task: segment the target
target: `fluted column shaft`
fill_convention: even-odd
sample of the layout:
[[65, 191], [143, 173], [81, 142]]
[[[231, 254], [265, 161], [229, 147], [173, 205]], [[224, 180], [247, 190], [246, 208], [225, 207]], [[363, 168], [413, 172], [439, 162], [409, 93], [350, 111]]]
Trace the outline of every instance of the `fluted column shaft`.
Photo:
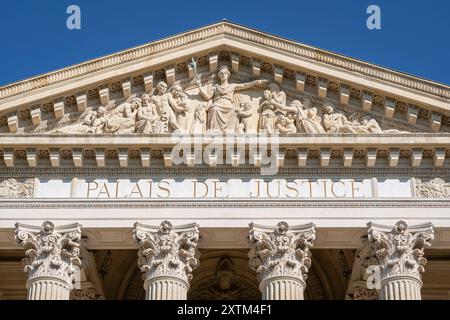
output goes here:
[[381, 281], [381, 289], [379, 295], [380, 300], [421, 300], [421, 293], [422, 281], [421, 281], [415, 277], [398, 276], [396, 277], [386, 278]]
[[427, 261], [424, 257], [424, 248], [431, 246], [431, 242], [434, 238], [434, 230], [431, 223], [417, 226], [409, 226], [403, 221], [398, 221], [393, 228], [386, 226], [369, 223], [369, 239], [374, 247], [375, 253], [379, 260], [379, 300], [420, 300], [422, 283], [421, 278], [421, 274], [425, 271], [424, 267]]
[[249, 263], [250, 267], [258, 273], [261, 281], [259, 288], [262, 294], [263, 300], [303, 300], [306, 283], [307, 273], [311, 265], [310, 252], [315, 236], [315, 228], [313, 224], [291, 227], [286, 222], [281, 222], [276, 226], [275, 230], [269, 227], [250, 224], [250, 241], [251, 249], [249, 253], [250, 262]]
[[306, 286], [305, 282], [301, 280], [294, 277], [273, 277], [260, 282], [260, 290], [262, 294], [262, 300], [304, 300], [304, 290]]
[[56, 278], [43, 277], [41, 278], [36, 278], [29, 280], [26, 285], [28, 292], [27, 296], [27, 300], [69, 300], [70, 296], [71, 288], [71, 284]]
[[199, 236], [198, 225], [194, 224], [183, 226], [173, 228], [170, 222], [164, 220], [159, 227], [149, 226], [136, 223], [133, 235], [135, 240], [138, 244], [139, 249], [138, 254], [138, 265], [143, 273], [144, 285], [147, 300], [186, 300], [193, 269], [198, 266], [198, 261], [195, 255], [198, 255], [197, 246]]
[[28, 291], [27, 300], [69, 300], [71, 291], [75, 281], [79, 280], [79, 274], [81, 262], [80, 256], [81, 225], [75, 224], [55, 228], [52, 222], [46, 221], [41, 227], [24, 225], [17, 223], [15, 233], [16, 240], [21, 247], [25, 249], [26, 257], [22, 261], [25, 266], [24, 270], [28, 275], [28, 279], [26, 285]]
[[157, 277], [159, 278], [148, 279], [144, 284], [146, 292], [146, 300], [187, 300], [187, 293], [189, 288], [189, 284], [182, 280], [178, 278], [172, 277]]

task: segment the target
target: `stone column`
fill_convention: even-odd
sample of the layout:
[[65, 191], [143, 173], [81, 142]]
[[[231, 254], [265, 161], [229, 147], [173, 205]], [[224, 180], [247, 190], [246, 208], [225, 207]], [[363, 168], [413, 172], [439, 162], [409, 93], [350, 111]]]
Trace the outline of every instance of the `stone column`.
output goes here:
[[306, 283], [307, 273], [311, 265], [311, 254], [310, 249], [313, 245], [315, 238], [315, 228], [314, 224], [310, 224], [291, 227], [285, 222], [279, 222], [275, 229], [265, 226], [250, 224], [250, 242], [251, 248], [249, 254], [249, 266], [259, 274], [260, 278], [260, 289], [263, 300], [303, 300]]
[[144, 285], [147, 300], [186, 300], [190, 282], [192, 278], [192, 272], [198, 265], [198, 256], [197, 245], [199, 237], [198, 224], [193, 224], [177, 227], [173, 227], [169, 221], [163, 221], [159, 227], [149, 226], [137, 223], [136, 222], [133, 234], [135, 240], [138, 244], [138, 266], [143, 273]]
[[400, 221], [395, 224], [394, 228], [388, 226], [369, 223], [369, 240], [375, 247], [375, 254], [379, 260], [380, 275], [379, 296], [379, 300], [421, 300], [421, 294], [420, 290], [422, 286], [421, 275], [424, 271], [424, 267], [427, 261], [424, 257], [424, 248], [430, 246], [431, 242], [434, 238], [434, 232], [432, 223], [408, 227], [404, 221]]
[[81, 228], [81, 224], [74, 224], [55, 228], [52, 222], [46, 220], [41, 227], [25, 225], [16, 222], [15, 238], [19, 245], [25, 249], [25, 253], [27, 257], [22, 260], [25, 267], [24, 271], [28, 273], [28, 279], [26, 285], [28, 292], [27, 300], [69, 300], [71, 291], [79, 273], [79, 267], [81, 263], [79, 256], [80, 250]]

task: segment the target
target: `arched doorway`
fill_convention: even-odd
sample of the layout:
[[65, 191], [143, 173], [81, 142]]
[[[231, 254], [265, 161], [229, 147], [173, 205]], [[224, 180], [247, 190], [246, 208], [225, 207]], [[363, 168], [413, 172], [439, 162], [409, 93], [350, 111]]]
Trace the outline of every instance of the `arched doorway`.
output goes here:
[[[200, 250], [200, 265], [193, 273], [193, 278], [188, 295], [188, 300], [258, 300], [262, 298], [258, 287], [260, 283], [255, 272], [248, 267], [248, 250]], [[313, 264], [308, 274], [307, 285], [305, 292], [305, 300], [343, 299], [345, 293], [341, 283], [343, 279], [335, 279], [338, 275], [340, 268], [336, 262], [337, 250], [317, 250], [313, 255]], [[135, 300], [145, 299], [145, 294], [141, 272], [137, 268], [131, 277], [125, 291], [124, 299]]]

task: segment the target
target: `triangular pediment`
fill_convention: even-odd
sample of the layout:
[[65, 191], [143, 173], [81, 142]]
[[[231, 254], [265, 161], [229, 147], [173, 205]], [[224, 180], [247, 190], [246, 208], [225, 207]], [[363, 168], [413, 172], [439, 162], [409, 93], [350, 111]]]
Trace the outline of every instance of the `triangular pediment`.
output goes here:
[[[371, 134], [408, 132], [415, 133], [450, 132], [450, 87], [387, 69], [223, 21], [218, 23], [145, 45], [34, 78], [29, 79], [0, 88], [0, 133], [30, 134], [67, 133], [87, 134], [98, 133], [171, 133], [176, 125], [161, 123], [169, 129], [143, 128], [136, 129], [136, 109], [131, 120], [120, 119], [135, 97], [141, 106], [143, 95], [155, 96], [155, 88], [160, 81], [167, 82], [169, 91], [175, 85], [179, 85], [183, 96], [177, 99], [187, 101], [187, 112], [181, 112], [171, 103], [170, 113], [176, 118], [172, 122], [182, 122], [179, 126], [185, 133], [206, 133], [210, 128], [207, 114], [215, 96], [208, 101], [200, 92], [195, 80], [200, 78], [202, 90], [211, 90], [218, 81], [216, 76], [219, 66], [226, 65], [231, 72], [230, 84], [245, 84], [259, 79], [267, 81], [232, 93], [232, 105], [237, 108], [248, 108], [232, 119], [236, 124], [229, 125], [235, 133], [261, 132], [261, 114], [264, 110], [264, 90], [278, 86], [286, 99], [278, 102], [287, 106], [286, 110], [274, 107], [268, 117], [273, 117], [283, 113], [286, 118], [292, 117], [289, 107], [297, 100], [302, 103], [303, 117], [308, 124], [302, 129], [297, 120], [289, 127], [289, 118], [284, 122], [287, 132], [283, 131], [283, 123], [274, 118], [272, 126], [277, 133], [335, 133]], [[334, 121], [347, 121], [347, 128], [331, 128], [334, 123], [324, 124], [324, 117], [330, 104], [334, 107]], [[98, 129], [101, 116], [109, 120], [110, 129]], [[160, 105], [155, 112], [161, 117]], [[196, 120], [198, 129], [193, 128]]]

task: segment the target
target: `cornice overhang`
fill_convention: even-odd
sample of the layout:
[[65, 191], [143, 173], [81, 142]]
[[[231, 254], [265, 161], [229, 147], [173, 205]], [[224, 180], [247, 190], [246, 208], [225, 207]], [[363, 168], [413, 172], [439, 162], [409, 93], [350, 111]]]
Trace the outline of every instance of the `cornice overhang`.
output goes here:
[[[182, 166], [195, 167], [206, 165], [212, 167], [223, 164], [231, 168], [248, 165], [260, 167], [263, 162], [261, 157], [270, 157], [277, 167], [320, 167], [324, 168], [337, 166], [349, 168], [399, 167], [416, 168], [449, 168], [450, 148], [448, 134], [381, 134], [365, 135], [337, 134], [309, 135], [301, 134], [264, 136], [256, 134], [219, 136], [215, 135], [146, 135], [142, 134], [130, 135], [22, 135], [2, 134], [1, 138], [0, 153], [0, 167], [14, 168], [59, 167], [83, 167], [89, 162], [88, 166], [105, 167], [107, 157], [118, 160], [114, 166], [123, 168], [132, 167], [148, 168], [155, 165], [166, 167], [177, 166], [181, 151]], [[211, 147], [219, 151], [220, 160], [215, 152], [211, 153]], [[262, 154], [270, 149], [270, 154]]]
[[372, 134], [368, 135], [360, 134], [300, 134], [278, 135], [239, 134], [219, 135], [197, 135], [181, 134], [177, 135], [165, 134], [133, 134], [97, 135], [69, 134], [65, 135], [55, 134], [38, 135], [32, 134], [28, 135], [0, 134], [1, 143], [0, 148], [33, 147], [116, 147], [172, 147], [178, 144], [188, 142], [193, 145], [198, 142], [205, 144], [222, 141], [224, 144], [228, 138], [235, 142], [242, 141], [250, 142], [254, 139], [266, 139], [283, 146], [296, 147], [330, 147], [334, 148], [350, 146], [385, 147], [439, 147], [450, 148], [449, 134], [416, 133], [406, 134]]
[[258, 47], [264, 56], [278, 62], [307, 70], [313, 70], [316, 74], [339, 79], [343, 77], [348, 81], [363, 87], [373, 88], [381, 92], [416, 101], [436, 111], [446, 112], [450, 111], [450, 86], [426, 80], [323, 50], [258, 31], [225, 21], [211, 25], [97, 59], [8, 85], [0, 88], [0, 111], [8, 111], [15, 107], [32, 103], [41, 99], [54, 97], [68, 91], [102, 82], [120, 76], [124, 76], [196, 54], [205, 50], [224, 47], [252, 52], [252, 48]]

